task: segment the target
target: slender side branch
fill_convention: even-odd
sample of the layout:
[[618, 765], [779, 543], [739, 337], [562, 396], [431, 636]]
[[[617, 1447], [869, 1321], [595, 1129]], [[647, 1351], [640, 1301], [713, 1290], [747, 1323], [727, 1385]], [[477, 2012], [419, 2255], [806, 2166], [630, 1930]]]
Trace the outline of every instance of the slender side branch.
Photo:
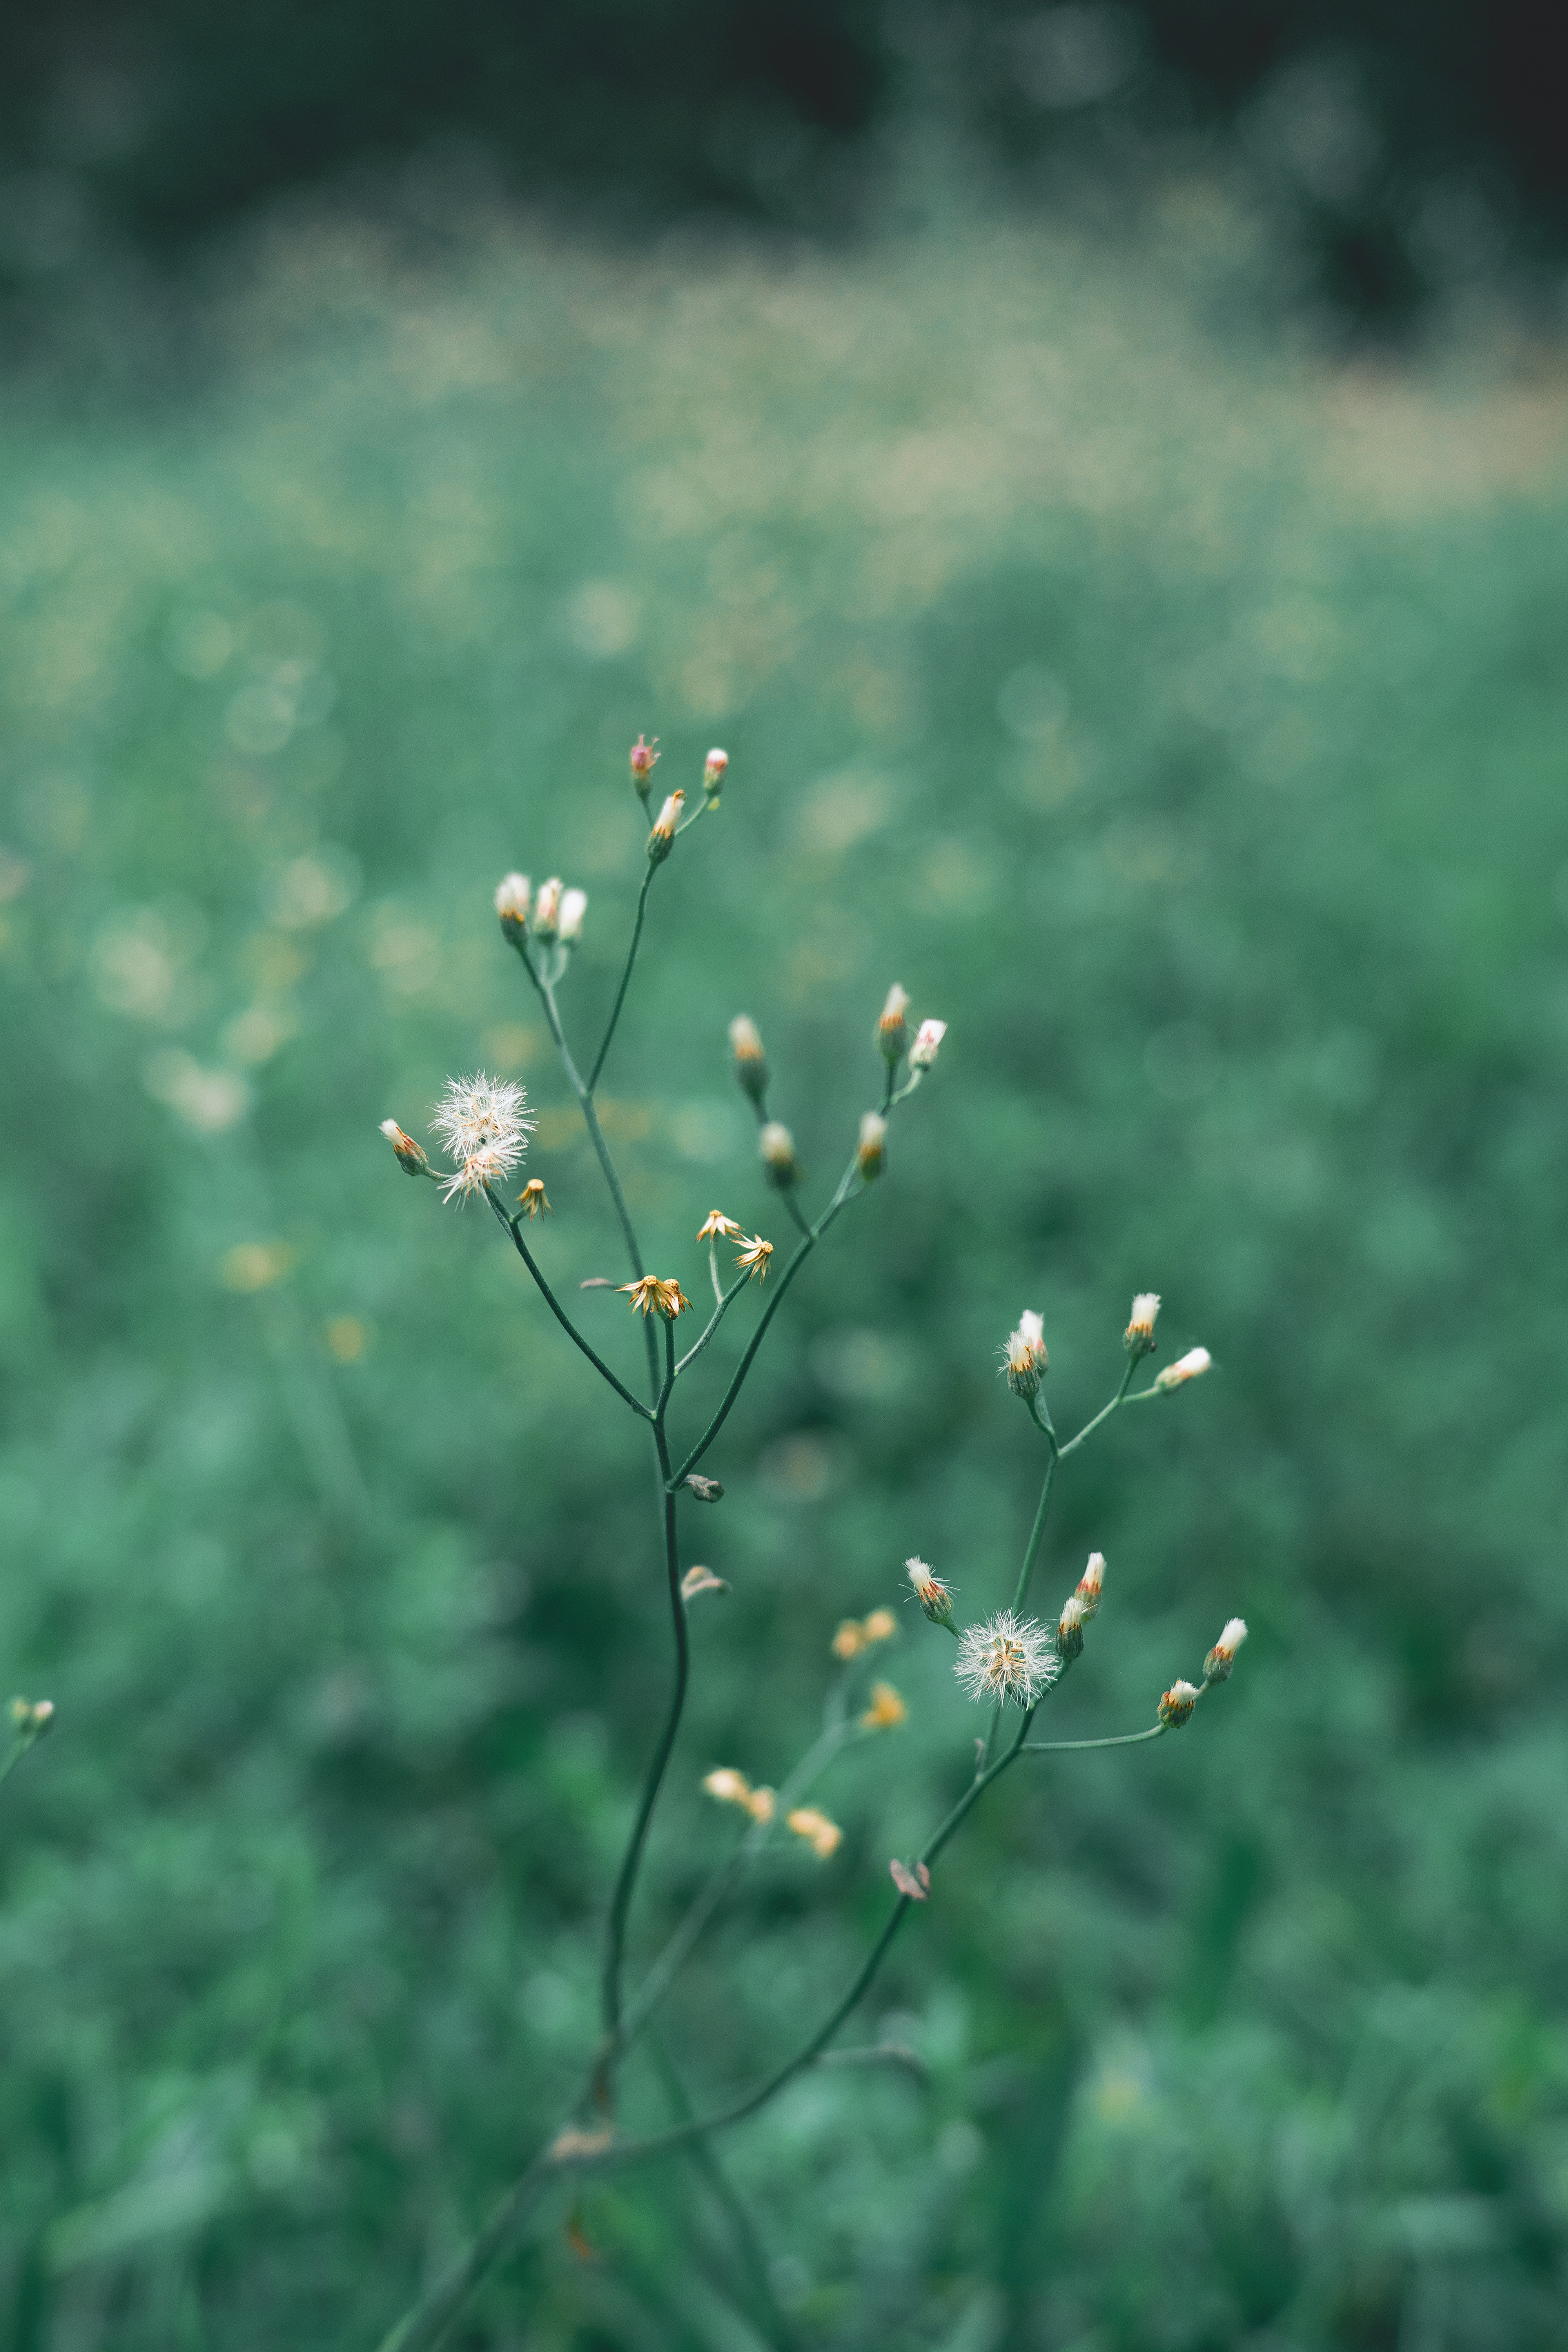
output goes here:
[[[625, 1239], [634, 1277], [641, 1279], [646, 1269], [620, 1180], [601, 1129], [592, 1095], [584, 1084], [567, 1043], [553, 994], [553, 985], [535, 967], [521, 939], [513, 941], [520, 959], [541, 1000], [550, 1031], [567, 1077], [579, 1102], [586, 1128]], [[657, 1349], [653, 1333], [645, 1326], [645, 1341], [650, 1396], [657, 1396], [659, 1380]]]
[[[665, 1486], [663, 1515], [668, 1595], [676, 1652], [675, 1677], [666, 1721], [647, 1773], [632, 1832], [623, 1857], [610, 1906], [602, 1982], [602, 2011], [605, 2037], [595, 2072], [595, 2091], [602, 2104], [607, 2104], [614, 2063], [622, 2043], [622, 2015], [625, 1945], [627, 1919], [650, 1822], [681, 1720], [689, 1674], [689, 1641], [680, 1581], [676, 1511], [676, 1490], [662, 1420], [662, 1414], [654, 1421], [654, 1436]], [[673, 1380], [672, 1326], [666, 1324], [667, 1342]]]
[[797, 1271], [848, 1197], [844, 1183], [816, 1224], [808, 1227], [804, 1239], [777, 1278], [777, 1287], [764, 1308], [724, 1396], [709, 1424], [674, 1475], [674, 1485], [679, 1486], [701, 1459], [718, 1435], [737, 1398], [771, 1322]]
[[675, 1366], [675, 1377], [679, 1378], [707, 1347], [715, 1334], [725, 1313], [751, 1279], [750, 1269], [742, 1273], [728, 1291], [718, 1288], [716, 1262], [714, 1271], [718, 1302], [713, 1315], [695, 1343]]
[[552, 1292], [522, 1236], [519, 1219], [512, 1217], [488, 1182], [484, 1192], [501, 1224], [508, 1233], [550, 1309], [574, 1343], [637, 1415], [651, 1423], [655, 1414], [626, 1388], [571, 1321]]
[[640, 943], [648, 897], [658, 866], [649, 863], [638, 896], [632, 935], [624, 969], [604, 1035], [585, 1084], [584, 1092], [591, 1096], [595, 1091], [612, 1042], [626, 996]]
[[1081, 1739], [1045, 1742], [1026, 1742], [1020, 1752], [1026, 1754], [1056, 1752], [1075, 1752], [1114, 1748], [1150, 1741], [1163, 1736], [1169, 1727], [1161, 1722], [1135, 1734]]
[[1107, 1405], [1079, 1431], [1074, 1437], [1059, 1447], [1059, 1453], [1064, 1455], [1076, 1450], [1090, 1434], [1117, 1412], [1125, 1402], [1140, 1402], [1143, 1397], [1158, 1392], [1151, 1388], [1130, 1399], [1128, 1394], [1136, 1367], [1136, 1358], [1128, 1361], [1119, 1391]]

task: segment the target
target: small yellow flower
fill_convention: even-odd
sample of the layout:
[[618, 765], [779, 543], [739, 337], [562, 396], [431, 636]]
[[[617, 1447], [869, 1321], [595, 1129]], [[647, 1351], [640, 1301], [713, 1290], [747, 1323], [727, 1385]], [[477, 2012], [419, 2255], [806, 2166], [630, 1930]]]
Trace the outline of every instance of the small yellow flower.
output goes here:
[[735, 1239], [742, 1237], [742, 1230], [740, 1224], [721, 1212], [716, 1209], [710, 1211], [695, 1236], [699, 1240]]
[[754, 1236], [746, 1242], [744, 1247], [737, 1254], [736, 1268], [758, 1275], [759, 1278], [765, 1280], [774, 1244], [760, 1236]]
[[870, 1731], [894, 1728], [908, 1720], [908, 1707], [895, 1687], [885, 1682], [878, 1682], [872, 1685], [869, 1706], [860, 1717], [861, 1727]]
[[881, 1607], [871, 1612], [863, 1622], [862, 1631], [867, 1645], [888, 1640], [894, 1636], [898, 1629], [897, 1620], [891, 1609]]
[[808, 1806], [795, 1809], [786, 1817], [787, 1828], [811, 1845], [818, 1859], [829, 1859], [842, 1841], [843, 1832], [839, 1826], [816, 1808]]
[[531, 1221], [542, 1213], [553, 1214], [552, 1207], [548, 1201], [542, 1179], [536, 1178], [529, 1181], [518, 1197], [523, 1213]]
[[681, 1292], [678, 1280], [645, 1276], [633, 1282], [618, 1286], [620, 1292], [630, 1295], [634, 1309], [647, 1315], [656, 1312], [668, 1321], [691, 1307], [691, 1301]]
[[752, 1789], [747, 1801], [747, 1809], [755, 1822], [765, 1825], [773, 1821], [776, 1810], [775, 1792], [770, 1788], [764, 1786]]
[[732, 1768], [716, 1768], [705, 1776], [702, 1784], [705, 1790], [718, 1801], [733, 1804], [748, 1811], [752, 1809], [755, 1793], [745, 1776]]
[[833, 1655], [846, 1662], [857, 1657], [867, 1645], [865, 1632], [859, 1621], [846, 1618], [839, 1625], [833, 1638], [831, 1645]]

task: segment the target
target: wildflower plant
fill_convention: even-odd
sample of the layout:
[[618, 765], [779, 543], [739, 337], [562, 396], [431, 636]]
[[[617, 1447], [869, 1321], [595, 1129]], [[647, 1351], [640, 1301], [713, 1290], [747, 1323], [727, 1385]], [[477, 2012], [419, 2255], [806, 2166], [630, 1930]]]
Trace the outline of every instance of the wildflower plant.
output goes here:
[[[650, 1272], [595, 1100], [634, 979], [654, 881], [686, 834], [721, 803], [729, 755], [709, 751], [695, 807], [679, 787], [665, 795], [652, 824], [626, 955], [601, 1040], [585, 1067], [569, 1041], [558, 998], [586, 919], [587, 895], [553, 877], [535, 888], [522, 873], [508, 874], [494, 893], [500, 929], [539, 1000], [620, 1228], [630, 1279], [583, 1286], [624, 1296], [642, 1344], [642, 1390], [621, 1377], [568, 1313], [524, 1230], [552, 1210], [536, 1176], [508, 1202], [532, 1127], [523, 1087], [479, 1075], [450, 1080], [428, 1123], [449, 1165], [441, 1166], [392, 1118], [381, 1127], [404, 1173], [430, 1179], [448, 1203], [486, 1202], [555, 1320], [625, 1411], [645, 1425], [657, 1471], [657, 1544], [669, 1610], [671, 1681], [606, 1906], [600, 1977], [600, 2032], [574, 2103], [481, 2228], [387, 2336], [381, 2352], [417, 2352], [440, 2341], [484, 2276], [509, 2251], [534, 2203], [554, 2182], [629, 2168], [707, 2142], [757, 2113], [828, 2052], [872, 1985], [912, 1906], [941, 1899], [933, 1866], [991, 1786], [1027, 1757], [1152, 1741], [1187, 1724], [1204, 1696], [1229, 1678], [1247, 1628], [1232, 1618], [1204, 1661], [1199, 1683], [1178, 1678], [1156, 1699], [1152, 1724], [1132, 1732], [1055, 1742], [1031, 1738], [1038, 1712], [1081, 1655], [1102, 1598], [1106, 1561], [1097, 1550], [1053, 1620], [1028, 1612], [1058, 1470], [1121, 1408], [1161, 1401], [1210, 1370], [1208, 1350], [1197, 1347], [1139, 1387], [1134, 1376], [1154, 1348], [1159, 1296], [1138, 1294], [1124, 1333], [1125, 1370], [1109, 1402], [1069, 1439], [1058, 1436], [1046, 1397], [1049, 1357], [1041, 1311], [1026, 1307], [1002, 1345], [1000, 1372], [1044, 1449], [1041, 1492], [1008, 1599], [963, 1623], [946, 1572], [911, 1557], [888, 1580], [935, 1631], [953, 1636], [955, 1696], [986, 1709], [984, 1732], [961, 1747], [954, 1801], [913, 1856], [889, 1859], [894, 1901], [860, 1965], [792, 2054], [739, 2097], [659, 2131], [631, 2131], [620, 2121], [620, 2081], [626, 2060], [714, 1916], [763, 1849], [791, 1839], [823, 1864], [841, 1848], [844, 1830], [809, 1794], [843, 1749], [899, 1729], [910, 1710], [890, 1681], [864, 1682], [866, 1660], [900, 1630], [889, 1605], [839, 1623], [825, 1644], [837, 1663], [818, 1737], [775, 1789], [727, 1764], [710, 1768], [700, 1781], [709, 1799], [743, 1817], [742, 1834], [647, 1970], [631, 1982], [626, 1943], [644, 1861], [685, 1713], [691, 1671], [689, 1610], [724, 1580], [684, 1558], [687, 1507], [717, 1503], [725, 1488], [704, 1469], [795, 1279], [840, 1217], [885, 1173], [892, 1120], [937, 1067], [947, 1024], [930, 1015], [912, 1024], [909, 992], [895, 982], [870, 1033], [880, 1071], [874, 1101], [851, 1119], [847, 1163], [814, 1216], [803, 1198], [809, 1180], [788, 1127], [772, 1109], [773, 1079], [761, 1032], [751, 1014], [737, 1014], [728, 1026], [732, 1073], [755, 1118], [761, 1170], [794, 1234], [788, 1254], [718, 1207], [700, 1217], [693, 1243], [706, 1244], [712, 1307], [687, 1345], [677, 1330], [694, 1305], [678, 1272]], [[711, 1369], [729, 1317], [748, 1295], [753, 1319], [727, 1380], [691, 1435], [677, 1438], [677, 1410]], [[631, 782], [646, 812], [659, 751], [640, 736], [630, 755]], [[985, 1591], [985, 1568], [965, 1563], [965, 1583]], [[842, 2054], [908, 2060], [891, 2046]]]

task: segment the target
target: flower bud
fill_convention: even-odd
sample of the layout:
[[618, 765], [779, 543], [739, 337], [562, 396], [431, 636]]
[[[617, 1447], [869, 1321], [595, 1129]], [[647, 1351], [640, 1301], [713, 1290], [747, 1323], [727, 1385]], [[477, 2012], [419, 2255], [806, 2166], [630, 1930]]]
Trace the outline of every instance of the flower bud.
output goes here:
[[653, 770], [660, 755], [656, 747], [658, 740], [657, 737], [648, 744], [640, 734], [631, 750], [629, 759], [632, 782], [641, 799], [646, 803], [649, 793]]
[[54, 1702], [47, 1700], [31, 1701], [19, 1696], [11, 1701], [11, 1712], [19, 1738], [30, 1741], [43, 1737], [51, 1727], [55, 1713]]
[[515, 872], [505, 876], [494, 893], [494, 904], [504, 935], [514, 944], [521, 940], [524, 933], [530, 908], [531, 887], [528, 877]]
[[911, 1070], [927, 1071], [934, 1065], [948, 1024], [944, 1021], [932, 1018], [921, 1021], [908, 1058]]
[[694, 1565], [686, 1570], [681, 1579], [680, 1590], [683, 1600], [689, 1602], [702, 1593], [711, 1591], [728, 1592], [731, 1588], [726, 1580], [717, 1576], [707, 1566]]
[[553, 941], [558, 933], [563, 889], [561, 877], [551, 877], [541, 886], [534, 906], [532, 926], [535, 937], [542, 942]]
[[1247, 1636], [1247, 1626], [1243, 1619], [1234, 1618], [1226, 1622], [1218, 1640], [1205, 1658], [1204, 1670], [1205, 1682], [1221, 1683], [1228, 1679], [1233, 1670], [1237, 1651]]
[[833, 1637], [831, 1645], [832, 1654], [845, 1663], [858, 1656], [867, 1645], [865, 1632], [859, 1621], [847, 1619], [841, 1622]]
[[910, 1042], [907, 1012], [909, 1002], [908, 992], [896, 982], [889, 990], [876, 1028], [875, 1040], [878, 1048], [889, 1064], [895, 1064], [904, 1054]]
[[883, 1169], [888, 1122], [885, 1117], [873, 1110], [868, 1110], [861, 1118], [857, 1156], [858, 1170], [863, 1179], [868, 1182], [879, 1175]]
[[796, 1157], [793, 1139], [788, 1129], [780, 1122], [771, 1120], [761, 1129], [759, 1149], [771, 1182], [781, 1191], [790, 1190], [799, 1183], [804, 1172]]
[[687, 1475], [684, 1484], [697, 1501], [712, 1504], [722, 1498], [725, 1489], [721, 1483], [700, 1474], [691, 1473]]
[[756, 1024], [748, 1015], [735, 1016], [729, 1025], [729, 1035], [735, 1074], [742, 1090], [756, 1107], [762, 1107], [768, 1090], [769, 1074], [764, 1048]]
[[1161, 1391], [1169, 1391], [1193, 1379], [1206, 1373], [1211, 1368], [1212, 1360], [1208, 1350], [1201, 1346], [1193, 1349], [1175, 1362], [1166, 1367], [1156, 1376], [1154, 1386]]
[[1083, 1628], [1088, 1613], [1081, 1597], [1075, 1591], [1064, 1604], [1057, 1631], [1057, 1644], [1059, 1654], [1064, 1662], [1070, 1662], [1081, 1654], [1084, 1645]]
[[684, 791], [678, 789], [666, 798], [648, 837], [647, 855], [650, 863], [657, 865], [668, 856], [685, 798]]
[[889, 1861], [889, 1875], [900, 1894], [911, 1900], [923, 1902], [928, 1899], [931, 1880], [929, 1869], [923, 1862], [918, 1863], [912, 1874], [898, 1858]]
[[1188, 1681], [1179, 1678], [1161, 1697], [1158, 1707], [1159, 1721], [1164, 1727], [1174, 1728], [1184, 1727], [1191, 1717], [1199, 1696], [1198, 1690]]
[[868, 1645], [891, 1639], [898, 1631], [897, 1620], [891, 1609], [880, 1607], [869, 1612], [861, 1624], [864, 1640]]
[[930, 1622], [938, 1624], [950, 1624], [952, 1615], [952, 1599], [951, 1591], [919, 1558], [911, 1558], [905, 1561], [905, 1569], [922, 1612]]
[[1077, 1588], [1077, 1597], [1082, 1604], [1084, 1620], [1088, 1621], [1098, 1613], [1100, 1604], [1103, 1578], [1106, 1564], [1103, 1553], [1096, 1551], [1089, 1556], [1085, 1570]]
[[1019, 1326], [1009, 1336], [1004, 1350], [1005, 1360], [1004, 1369], [1010, 1391], [1020, 1398], [1030, 1399], [1039, 1392], [1041, 1377], [1048, 1367], [1048, 1354], [1043, 1336], [1043, 1318], [1034, 1310], [1022, 1310]]
[[559, 937], [563, 943], [574, 944], [581, 939], [588, 898], [587, 893], [580, 887], [574, 887], [565, 890], [561, 898], [559, 917]]
[[732, 1768], [717, 1768], [703, 1777], [702, 1788], [718, 1801], [735, 1804], [749, 1811], [753, 1792], [745, 1776]]
[[427, 1156], [419, 1143], [404, 1130], [395, 1120], [388, 1118], [380, 1123], [380, 1130], [392, 1145], [399, 1164], [406, 1174], [416, 1177], [431, 1172]]
[[722, 791], [730, 755], [721, 749], [715, 748], [708, 753], [704, 770], [703, 783], [709, 804], [717, 804]]
[[1133, 1298], [1130, 1321], [1124, 1334], [1124, 1348], [1136, 1362], [1152, 1350], [1155, 1345], [1154, 1328], [1161, 1304], [1157, 1294], [1139, 1294]]

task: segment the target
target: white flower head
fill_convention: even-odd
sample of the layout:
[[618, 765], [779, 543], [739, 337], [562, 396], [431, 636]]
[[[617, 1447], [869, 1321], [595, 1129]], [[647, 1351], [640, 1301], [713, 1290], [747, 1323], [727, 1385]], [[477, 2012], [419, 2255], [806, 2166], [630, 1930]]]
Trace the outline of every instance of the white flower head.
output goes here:
[[1020, 1619], [1010, 1610], [988, 1621], [967, 1628], [961, 1638], [953, 1672], [966, 1693], [974, 1701], [1010, 1702], [1027, 1708], [1050, 1687], [1062, 1669], [1052, 1630], [1036, 1621]]
[[481, 1147], [500, 1142], [521, 1144], [534, 1122], [526, 1116], [527, 1091], [520, 1082], [492, 1079], [478, 1072], [472, 1077], [449, 1079], [442, 1101], [435, 1108], [429, 1125], [454, 1158], [465, 1158]]
[[588, 900], [588, 894], [579, 887], [565, 888], [561, 898], [559, 912], [559, 936], [563, 942], [574, 944], [581, 938]]
[[930, 1018], [921, 1021], [909, 1056], [910, 1066], [912, 1070], [927, 1071], [934, 1065], [948, 1025], [943, 1020]]
[[1211, 1368], [1212, 1359], [1206, 1348], [1199, 1346], [1193, 1349], [1177, 1360], [1164, 1368], [1156, 1377], [1153, 1386], [1163, 1391], [1168, 1391], [1206, 1373]]
[[1037, 1394], [1042, 1375], [1048, 1366], [1048, 1355], [1043, 1333], [1043, 1318], [1038, 1312], [1026, 1309], [1021, 1313], [1019, 1324], [1005, 1342], [1004, 1370], [1009, 1387], [1015, 1394], [1026, 1398]]

